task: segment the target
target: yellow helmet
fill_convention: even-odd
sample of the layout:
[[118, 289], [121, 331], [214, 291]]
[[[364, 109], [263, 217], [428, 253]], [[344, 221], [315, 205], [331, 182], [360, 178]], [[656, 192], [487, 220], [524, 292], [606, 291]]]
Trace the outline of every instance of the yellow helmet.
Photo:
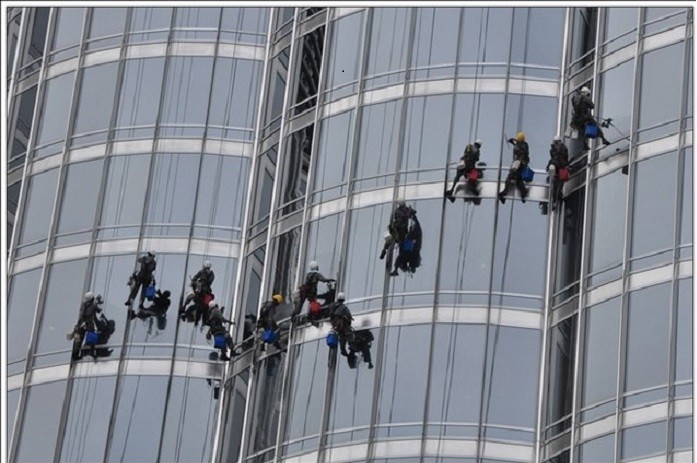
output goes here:
[[516, 136], [516, 140], [519, 142], [524, 142], [525, 140], [525, 136], [524, 132], [518, 132]]
[[284, 300], [283, 296], [279, 294], [274, 294], [276, 295], [273, 295], [272, 299], [278, 303], [278, 304], [282, 304]]

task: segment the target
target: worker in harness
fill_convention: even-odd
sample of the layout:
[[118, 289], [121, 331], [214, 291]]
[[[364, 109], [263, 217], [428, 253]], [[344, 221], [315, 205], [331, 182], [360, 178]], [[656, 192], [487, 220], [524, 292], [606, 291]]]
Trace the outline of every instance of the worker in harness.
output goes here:
[[404, 240], [399, 243], [399, 251], [394, 263], [394, 268], [390, 275], [395, 276], [399, 275], [398, 270], [402, 270], [403, 273], [413, 274], [421, 263], [421, 257], [420, 253], [422, 244], [422, 230], [417, 217], [414, 213], [411, 218], [411, 224]]
[[519, 191], [522, 203], [525, 203], [525, 199], [528, 193], [528, 190], [522, 178], [522, 171], [529, 165], [529, 148], [525, 138], [524, 132], [518, 132], [515, 138], [511, 138], [507, 141], [514, 146], [513, 155], [514, 159], [505, 182], [503, 190], [498, 193], [498, 197], [502, 204], [505, 204], [505, 197], [508, 192], [510, 185], [514, 183]]
[[209, 303], [209, 317], [208, 321], [209, 329], [205, 336], [209, 340], [213, 337], [219, 336], [224, 337], [224, 341], [220, 347], [221, 351], [220, 360], [227, 361], [231, 358], [227, 354], [229, 349], [232, 356], [236, 355], [233, 346], [233, 342], [232, 338], [224, 324], [234, 324], [231, 320], [225, 318], [222, 313], [222, 309], [218, 306], [217, 302], [214, 300]]
[[594, 109], [594, 104], [591, 98], [591, 91], [587, 86], [583, 86], [580, 91], [574, 94], [571, 99], [572, 109], [572, 115], [570, 124], [571, 128], [577, 130], [584, 140], [584, 146], [585, 150], [590, 149], [585, 130], [587, 125], [593, 125], [598, 127], [598, 138], [600, 138], [605, 146], [611, 144], [604, 136], [602, 129], [600, 129], [600, 125], [607, 127], [604, 123], [599, 125], [593, 116], [591, 110]]
[[549, 173], [551, 181], [550, 201], [552, 204], [557, 203], [563, 200], [563, 195], [562, 191], [563, 183], [569, 179], [569, 153], [560, 136], [555, 136], [552, 141], [550, 149], [550, 159], [547, 164], [546, 169]]
[[[138, 259], [139, 269], [130, 276], [127, 284], [130, 288], [130, 293], [125, 305], [130, 307], [140, 289], [140, 299], [139, 308], [143, 310], [143, 303], [146, 296], [145, 289], [148, 285], [155, 285], [154, 272], [156, 268], [155, 251], [151, 248], [144, 257], [143, 255]], [[129, 308], [129, 318], [135, 318], [135, 312]]]
[[385, 242], [379, 258], [384, 259], [388, 250], [393, 246], [400, 243], [405, 239], [409, 229], [409, 219], [416, 216], [416, 210], [407, 205], [404, 201], [399, 201], [396, 208], [394, 209], [388, 228], [388, 234], [385, 235]]
[[311, 261], [304, 282], [299, 289], [299, 295], [295, 302], [295, 306], [292, 315], [297, 316], [300, 312], [304, 303], [306, 300], [311, 303], [317, 299], [318, 291], [318, 283], [323, 282], [328, 283], [336, 281], [333, 279], [328, 279], [319, 272], [319, 264], [315, 261]]
[[481, 170], [476, 168], [477, 163], [480, 157], [480, 149], [482, 145], [482, 141], [478, 139], [473, 143], [466, 146], [463, 154], [460, 158], [457, 165], [456, 172], [452, 187], [445, 192], [446, 198], [452, 202], [456, 201], [453, 194], [460, 179], [464, 176], [467, 180], [467, 190], [475, 196], [479, 196], [478, 179], [482, 177], [483, 173]]
[[212, 283], [215, 277], [214, 273], [211, 268], [211, 261], [204, 261], [203, 268], [194, 275], [190, 277], [190, 282], [191, 292], [188, 294], [180, 311], [180, 316], [183, 321], [193, 321], [196, 327], [201, 320], [204, 325], [208, 322], [208, 310], [210, 302], [215, 298], [212, 292]]

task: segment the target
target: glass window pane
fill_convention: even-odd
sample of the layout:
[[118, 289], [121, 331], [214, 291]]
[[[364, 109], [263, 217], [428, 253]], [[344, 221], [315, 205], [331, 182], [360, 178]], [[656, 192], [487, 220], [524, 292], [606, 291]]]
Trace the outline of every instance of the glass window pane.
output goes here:
[[[322, 274], [327, 278], [333, 278], [338, 274], [339, 268], [341, 238], [344, 214], [343, 213], [335, 214], [309, 223], [307, 230], [307, 246], [303, 268], [307, 268], [310, 261], [315, 261], [319, 263]], [[320, 288], [319, 293], [325, 292]]]
[[632, 257], [640, 256], [651, 252], [673, 247], [674, 237], [675, 205], [675, 182], [669, 182], [657, 189], [656, 178], [675, 178], [677, 170], [677, 153], [671, 153], [667, 155], [659, 156], [637, 163], [634, 199], [634, 208], [632, 242]]
[[611, 44], [607, 46], [606, 51], [612, 51], [620, 48], [630, 43], [635, 39], [636, 33], [626, 34], [630, 31], [636, 29], [638, 21], [638, 8], [607, 8], [605, 20], [605, 41], [617, 38], [622, 35], [627, 34], [627, 36], [620, 39], [616, 40]]
[[[355, 174], [355, 179], [362, 179], [368, 177], [377, 177], [357, 183], [357, 190], [361, 190], [393, 184], [392, 176], [387, 177], [386, 175], [394, 172], [396, 162], [401, 114], [401, 100], [391, 102], [367, 106], [362, 108], [362, 119], [358, 156]], [[380, 156], [375, 157], [378, 152]]]
[[362, 47], [363, 27], [363, 11], [339, 19], [332, 24], [331, 29], [329, 59], [327, 70], [327, 79], [326, 88], [331, 89], [357, 80], [360, 66], [360, 52]]
[[46, 81], [46, 85], [36, 145], [38, 146], [64, 139], [66, 135], [68, 117], [66, 117], [70, 112], [74, 72], [70, 72]]
[[[267, 29], [268, 13], [268, 9], [264, 8], [259, 8], [245, 7], [243, 8], [223, 8], [222, 12], [221, 27], [221, 31], [237, 31], [252, 32], [266, 35]], [[244, 36], [240, 36], [240, 41], [245, 41]]]
[[10, 443], [12, 442], [15, 423], [16, 414], [19, 403], [20, 393], [20, 389], [16, 389], [7, 392], [7, 412], [6, 416], [7, 432], [7, 444], [6, 448], [9, 448]]
[[443, 176], [443, 166], [447, 153], [452, 103], [452, 96], [448, 95], [440, 96], [408, 98], [406, 117], [406, 127], [404, 151], [401, 161], [400, 171], [431, 170], [427, 172], [409, 173], [400, 177], [400, 183], [431, 181], [441, 180]]
[[[601, 95], [599, 103], [599, 113], [612, 117], [613, 128], [607, 129], [605, 131], [606, 136], [613, 140], [623, 137], [618, 133], [627, 134], [630, 132], [633, 99], [632, 96], [633, 87], [627, 84], [633, 81], [634, 75], [634, 60], [632, 59], [603, 73], [601, 79]], [[624, 141], [616, 145], [612, 145], [601, 149], [601, 156], [610, 155], [614, 153], [616, 148], [620, 147], [621, 150], [628, 145], [628, 141]]]
[[511, 53], [513, 62], [560, 67], [563, 41], [564, 13], [564, 8], [515, 8], [514, 27], [513, 31], [514, 37]]
[[684, 54], [684, 43], [680, 43], [645, 53], [642, 58], [641, 85], [639, 112], [639, 128], [648, 128], [678, 118], [680, 111], [680, 99], [682, 72], [665, 72], [666, 69], [674, 69], [679, 62], [678, 69], [682, 69]]
[[94, 218], [102, 177], [103, 159], [69, 165], [67, 169], [62, 204], [58, 226], [58, 234], [74, 231], [92, 229], [94, 225]]
[[249, 174], [249, 159], [237, 157], [226, 156], [204, 155], [201, 169], [197, 202], [195, 223], [229, 227], [241, 227], [244, 210], [244, 204]]
[[586, 333], [584, 345], [584, 373], [582, 377], [582, 406], [589, 405], [604, 399], [616, 396], [617, 368], [617, 341], [619, 334], [619, 322], [621, 310], [620, 298], [615, 298], [590, 308], [586, 312]]
[[54, 363], [58, 360], [62, 363], [69, 363], [71, 343], [66, 340], [66, 333], [70, 332], [77, 321], [84, 288], [84, 277], [87, 266], [87, 258], [74, 261], [54, 264], [50, 267], [43, 312], [39, 330], [39, 334], [36, 351], [37, 354], [62, 350], [66, 351], [59, 360], [52, 357], [36, 357], [37, 364]]
[[[49, 14], [50, 8], [34, 8], [33, 11], [34, 14], [30, 40], [28, 42], [24, 51], [25, 54], [22, 60], [22, 65], [35, 61], [43, 57], [44, 49], [45, 45]], [[13, 63], [12, 59], [8, 59], [8, 63]]]
[[74, 133], [78, 134], [100, 130], [108, 129], [112, 112], [117, 73], [118, 63], [114, 62], [102, 65], [89, 67], [83, 71], [80, 94], [75, 122]]
[[270, 210], [276, 166], [277, 156], [277, 145], [270, 149], [263, 155], [259, 158], [258, 165], [255, 197], [253, 219], [252, 223], [258, 223], [263, 219], [268, 220]]
[[[277, 293], [286, 296], [296, 289], [294, 286], [299, 256], [300, 238], [300, 227], [296, 227], [288, 232], [284, 233], [276, 239], [276, 254], [273, 266], [271, 271], [272, 279], [272, 294]], [[277, 319], [285, 315], [279, 310], [277, 310]], [[326, 279], [332, 277], [325, 274]]]
[[[539, 354], [542, 334], [537, 330], [505, 327], [501, 326], [489, 326], [489, 344], [487, 351], [488, 362], [485, 373], [485, 400], [483, 421], [490, 424], [531, 427], [535, 426], [539, 367]], [[516, 388], [510, 388], [513, 383]]]
[[673, 449], [687, 449], [691, 450], [693, 445], [693, 417], [684, 417], [674, 419], [673, 440]]
[[116, 127], [155, 126], [159, 104], [164, 66], [164, 58], [150, 58], [142, 59], [127, 60], [125, 65], [122, 86], [118, 106], [118, 112], [116, 122]]
[[580, 446], [580, 454], [579, 463], [600, 463], [612, 461], [614, 460], [614, 434], [589, 441]]
[[[164, 101], [161, 120], [163, 125], [196, 125], [205, 126], [213, 64], [213, 59], [205, 57], [171, 57], [168, 66], [165, 88]], [[183, 127], [166, 132], [168, 136], [192, 136], [203, 133], [203, 128], [196, 132]]]
[[114, 156], [110, 158], [104, 197], [102, 206], [101, 223], [102, 227], [118, 225], [134, 225], [139, 228], [142, 218], [143, 205], [149, 170], [150, 155], [136, 155], [134, 156]]
[[692, 279], [685, 279], [678, 282], [677, 298], [678, 310], [677, 315], [676, 354], [675, 378], [677, 381], [684, 380], [691, 380], [693, 377], [693, 321], [693, 283]]
[[[238, 130], [222, 131], [221, 137], [251, 141], [256, 120], [259, 89], [261, 80], [262, 62], [240, 59], [218, 58], [213, 79], [213, 97], [212, 97], [208, 124], [213, 126], [231, 127]], [[251, 129], [243, 133], [242, 129]]]
[[282, 178], [280, 196], [278, 200], [281, 205], [287, 205], [288, 203], [295, 202], [293, 205], [284, 207], [281, 213], [285, 215], [300, 209], [303, 204], [299, 199], [304, 198], [307, 188], [308, 174], [311, 161], [314, 126], [313, 124], [291, 134], [288, 138], [286, 144], [286, 156], [283, 157], [283, 164], [280, 171]]
[[[346, 180], [351, 156], [354, 112], [350, 111], [337, 116], [322, 120], [320, 126], [319, 144], [316, 153], [317, 158], [315, 169], [313, 190], [317, 191], [328, 189], [337, 185], [344, 184]], [[317, 193], [313, 202], [321, 202], [337, 198], [346, 191], [345, 186]]]
[[368, 51], [368, 57], [366, 75], [370, 76], [404, 69], [406, 65], [408, 42], [407, 34], [410, 23], [410, 8], [374, 8], [373, 13]]
[[669, 313], [667, 309], [670, 305], [670, 286], [667, 282], [630, 293], [628, 317], [626, 380], [625, 391], [631, 391], [664, 384], [668, 382]]
[[[508, 61], [513, 8], [471, 8], [466, 8], [463, 29], [460, 39], [461, 43], [459, 62], [468, 62], [481, 61], [503, 63]], [[505, 70], [501, 71], [505, 74]]]
[[162, 42], [167, 40], [168, 34], [168, 29], [170, 28], [173, 8], [166, 8], [162, 7], [152, 8], [144, 8], [140, 6], [136, 8], [132, 8], [132, 14], [130, 22], [130, 32], [142, 31], [159, 30], [160, 32], [133, 34], [129, 37], [129, 42], [133, 43], [144, 42]]
[[386, 270], [385, 261], [377, 259], [384, 241], [383, 237], [386, 232], [391, 210], [391, 203], [377, 206], [363, 208], [352, 211], [350, 219], [346, 268], [342, 285], [348, 299], [352, 299], [373, 296], [373, 300], [362, 303], [362, 307], [352, 306], [351, 310], [355, 313], [370, 308], [380, 307], [383, 301], [378, 296], [382, 295]]
[[146, 222], [153, 224], [178, 224], [180, 228], [156, 227], [150, 227], [152, 235], [188, 235], [194, 207], [195, 193], [197, 185], [200, 155], [196, 154], [156, 154], [154, 159], [153, 176], [150, 180], [151, 188], [148, 201]]
[[628, 177], [619, 170], [596, 180], [595, 203], [593, 212], [590, 266], [590, 271], [596, 271], [620, 262], [623, 254], [624, 232], [625, 224], [627, 188], [626, 183]]
[[94, 377], [85, 379], [75, 379], [72, 386], [71, 405], [68, 410], [66, 425], [64, 430], [60, 462], [99, 462], [103, 461], [105, 448], [108, 432], [111, 408], [116, 381], [116, 377]]
[[25, 358], [27, 353], [31, 337], [31, 331], [33, 323], [40, 279], [42, 268], [29, 271], [12, 276], [11, 288], [8, 299], [7, 314], [7, 324], [13, 328], [7, 330], [7, 341], [8, 355], [7, 359], [9, 363]]
[[13, 134], [12, 147], [10, 158], [13, 158], [21, 154], [26, 152], [32, 125], [32, 118], [34, 114], [37, 86], [34, 86], [29, 89], [18, 96], [17, 108], [15, 126]]
[[59, 381], [30, 387], [28, 393], [22, 428], [22, 433], [15, 462], [20, 463], [41, 462], [52, 461], [55, 448], [66, 386], [66, 381]]
[[574, 371], [576, 322], [577, 318], [573, 316], [564, 320], [556, 325], [551, 331], [547, 393], [547, 416], [546, 421], [547, 425], [557, 421], [571, 413], [574, 381]]
[[[421, 422], [423, 418], [427, 379], [426, 371], [429, 360], [429, 351], [422, 347], [430, 344], [430, 325], [411, 326], [387, 328], [385, 332], [385, 343], [381, 361], [382, 365], [382, 374], [379, 389], [377, 417], [377, 423], [394, 423]], [[388, 436], [395, 436], [414, 435], [414, 430], [409, 431], [412, 426], [402, 429], [394, 428], [388, 432]], [[417, 435], [421, 434], [421, 426], [418, 426]]]
[[[87, 39], [92, 39], [96, 37], [113, 36], [111, 35], [123, 34], [128, 8], [108, 8], [100, 7], [92, 9], [92, 14], [90, 32]], [[119, 44], [114, 42], [114, 45]]]
[[127, 376], [122, 380], [120, 399], [117, 404], [116, 415], [113, 431], [113, 439], [107, 461], [123, 463], [132, 463], [157, 460], [165, 403], [168, 378], [151, 376]]
[[[210, 461], [215, 429], [216, 410], [218, 406], [218, 401], [214, 399], [211, 380], [190, 378], [173, 377], [167, 407], [166, 421], [162, 445], [161, 461], [200, 462]], [[215, 379], [212, 383], [220, 383]]]
[[78, 44], [81, 37], [85, 8], [59, 8], [58, 13], [53, 40], [53, 44], [50, 50], [57, 50]]
[[622, 459], [632, 459], [644, 456], [657, 455], [666, 452], [666, 422], [659, 422], [622, 430], [622, 448], [621, 455]]
[[[256, 411], [251, 420], [248, 435], [248, 453], [252, 454], [271, 447], [276, 444], [276, 440], [283, 379], [285, 354], [280, 353], [268, 357], [262, 361], [258, 367], [259, 374], [255, 378], [255, 397], [252, 409]], [[263, 458], [258, 461], [267, 461]]]
[[[290, 385], [287, 421], [285, 428], [284, 441], [317, 434], [321, 428], [327, 370], [327, 356], [331, 354], [323, 340], [301, 344], [296, 349], [292, 381]], [[318, 441], [314, 439], [314, 445], [301, 445], [297, 450], [306, 451], [318, 446]], [[344, 360], [339, 355], [337, 361]]]
[[176, 11], [175, 27], [180, 28], [217, 28], [218, 26], [220, 12], [220, 8], [213, 8], [208, 7], [204, 8], [177, 8]]
[[683, 178], [684, 180], [682, 192], [681, 222], [680, 239], [680, 244], [693, 243], [693, 174], [693, 149], [690, 147], [685, 150], [684, 157]]
[[[420, 68], [446, 64], [454, 64], [456, 57], [459, 26], [460, 8], [417, 8], [416, 13], [416, 26], [414, 38], [414, 46], [412, 52], [412, 66]], [[452, 68], [445, 70], [434, 70], [426, 75], [426, 77], [451, 75], [455, 74]]]
[[24, 202], [24, 214], [19, 243], [22, 244], [33, 242], [40, 239], [45, 239], [48, 235], [54, 203], [58, 178], [58, 169], [53, 169], [30, 177], [26, 195]]
[[267, 98], [266, 111], [264, 116], [265, 126], [274, 121], [270, 128], [272, 130], [278, 127], [281, 123], [277, 119], [282, 112], [289, 60], [290, 47], [286, 47], [275, 56], [271, 65], [271, 70], [267, 88], [269, 93]]
[[[485, 330], [483, 325], [437, 324], [434, 335], [439, 342], [434, 343], [433, 360], [430, 379], [431, 383], [429, 403], [428, 420], [432, 422], [452, 422], [457, 423], [472, 422], [477, 423], [479, 418], [481, 386], [482, 374], [471, 374], [476, 371], [483, 372], [484, 364]], [[448, 434], [449, 429], [447, 426], [444, 433]]]

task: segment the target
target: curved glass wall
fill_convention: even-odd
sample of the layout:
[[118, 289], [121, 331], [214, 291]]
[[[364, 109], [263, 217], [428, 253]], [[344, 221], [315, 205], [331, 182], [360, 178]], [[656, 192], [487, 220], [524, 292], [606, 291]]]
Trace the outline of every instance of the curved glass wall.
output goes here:
[[[218, 391], [224, 365], [208, 359], [212, 348], [203, 330], [179, 319], [177, 312], [188, 290], [188, 279], [209, 259], [216, 274], [213, 290], [227, 317], [232, 313], [264, 58], [269, 10], [262, 8], [28, 8], [23, 18], [33, 25], [17, 50], [39, 61], [33, 87], [22, 69], [24, 54], [15, 68], [12, 153], [26, 162], [10, 164], [19, 180], [17, 224], [10, 249], [8, 320], [13, 344], [8, 356], [10, 460], [15, 461], [211, 461], [219, 406]], [[75, 324], [83, 292], [90, 290], [104, 297], [104, 314], [115, 322], [116, 329], [98, 359], [70, 363], [70, 344], [64, 336]], [[152, 247], [157, 253], [156, 286], [172, 291], [172, 304], [166, 317], [128, 320], [124, 304], [128, 290], [126, 283], [138, 256]], [[45, 44], [38, 45], [42, 29]]]

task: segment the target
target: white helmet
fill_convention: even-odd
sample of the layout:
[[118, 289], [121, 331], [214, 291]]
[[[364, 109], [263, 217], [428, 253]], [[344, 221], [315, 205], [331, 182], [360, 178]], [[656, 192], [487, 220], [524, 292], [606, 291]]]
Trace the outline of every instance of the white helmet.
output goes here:
[[214, 300], [211, 300], [208, 305], [209, 308], [212, 309], [218, 307], [218, 303]]
[[475, 145], [479, 145], [477, 146], [480, 147], [482, 146], [482, 143], [481, 139], [476, 139], [474, 143]]
[[580, 91], [582, 95], [589, 96], [591, 95], [591, 91], [590, 90], [587, 86], [583, 86]]
[[311, 261], [309, 265], [309, 272], [318, 272], [319, 270], [319, 266], [317, 262], [315, 261]]
[[211, 262], [208, 260], [207, 260], [203, 263], [203, 267], [207, 269], [210, 269], [211, 267]]
[[561, 142], [562, 140], [561, 136], [559, 135], [555, 135], [552, 140], [554, 142]]
[[386, 241], [388, 239], [391, 238], [391, 234], [389, 232], [385, 232], [383, 236]]
[[342, 301], [346, 299], [345, 294], [344, 292], [339, 292], [337, 295], [337, 300]]
[[94, 299], [94, 293], [90, 291], [87, 292], [83, 294], [83, 301], [89, 301]]
[[156, 254], [154, 249], [149, 249], [148, 251], [148, 255], [152, 256], [153, 258]]

